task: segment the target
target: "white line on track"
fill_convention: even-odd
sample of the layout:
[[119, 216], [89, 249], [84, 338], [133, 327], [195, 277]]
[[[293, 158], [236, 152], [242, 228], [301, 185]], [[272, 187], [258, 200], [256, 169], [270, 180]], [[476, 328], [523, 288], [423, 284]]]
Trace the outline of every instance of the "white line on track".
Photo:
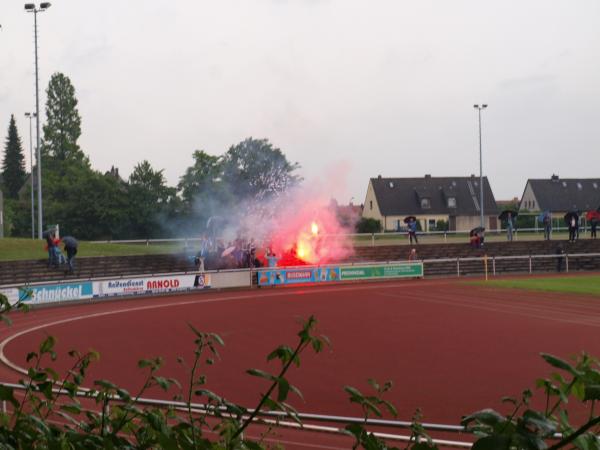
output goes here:
[[66, 323], [98, 317], [140, 311], [187, 305], [232, 301], [246, 299], [258, 299], [296, 295], [308, 295], [325, 293], [364, 290], [375, 290], [401, 288], [406, 289], [410, 287], [415, 288], [443, 284], [438, 280], [429, 282], [417, 279], [413, 285], [411, 281], [407, 280], [400, 283], [349, 285], [342, 285], [319, 288], [298, 286], [298, 287], [281, 289], [276, 292], [253, 291], [244, 295], [226, 296], [221, 296], [205, 299], [199, 299], [174, 302], [172, 300], [165, 303], [125, 308], [109, 311], [97, 312], [89, 314], [84, 314], [44, 323], [22, 330], [4, 339], [0, 344], [0, 361], [11, 369], [23, 374], [27, 374], [27, 370], [9, 360], [5, 354], [5, 349], [8, 344], [15, 339], [26, 334], [45, 328]]
[[[411, 299], [412, 300], [440, 304], [457, 307], [481, 310], [487, 311], [534, 318], [542, 320], [550, 320], [565, 323], [570, 323], [595, 327], [599, 327], [600, 323], [590, 319], [586, 316], [571, 315], [569, 319], [567, 315], [560, 316], [547, 314], [540, 308], [537, 313], [520, 311], [517, 306], [508, 304], [479, 304], [457, 300], [454, 298], [448, 298], [441, 295], [434, 297], [427, 298]], [[401, 297], [406, 300], [408, 296], [397, 294], [380, 292], [375, 294], [379, 296], [397, 298]]]

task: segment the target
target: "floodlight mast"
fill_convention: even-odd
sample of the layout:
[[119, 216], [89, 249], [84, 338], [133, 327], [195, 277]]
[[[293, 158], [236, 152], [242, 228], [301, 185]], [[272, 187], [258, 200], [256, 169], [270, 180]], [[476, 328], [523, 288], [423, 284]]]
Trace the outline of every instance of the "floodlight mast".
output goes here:
[[40, 122], [39, 101], [39, 81], [38, 58], [38, 44], [37, 13], [42, 12], [49, 8], [52, 5], [48, 2], [41, 3], [38, 9], [34, 3], [27, 3], [24, 5], [25, 11], [34, 13], [35, 61], [35, 83], [36, 105], [36, 110], [35, 114], [36, 120], [36, 148], [37, 170], [37, 185], [38, 207], [38, 238], [42, 240], [43, 224], [42, 186], [41, 163]]
[[38, 115], [35, 113], [26, 112], [25, 115], [29, 120], [30, 136], [30, 167], [31, 189], [31, 217], [32, 239], [35, 239], [35, 218], [34, 209], [35, 211], [34, 202], [34, 183], [33, 160], [33, 151], [32, 128], [32, 119]]
[[486, 104], [479, 105], [475, 103], [474, 108], [478, 110], [479, 136], [479, 152], [480, 174], [480, 225], [483, 229], [485, 227], [484, 222], [483, 183], [482, 168], [482, 144], [481, 121], [481, 110], [486, 109], [488, 105]]

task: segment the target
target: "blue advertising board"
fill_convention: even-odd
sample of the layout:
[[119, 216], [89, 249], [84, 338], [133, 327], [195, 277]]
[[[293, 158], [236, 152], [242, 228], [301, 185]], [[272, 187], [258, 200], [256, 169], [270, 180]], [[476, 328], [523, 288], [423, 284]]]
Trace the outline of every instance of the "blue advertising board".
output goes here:
[[305, 267], [307, 268], [279, 269], [275, 268], [261, 271], [258, 274], [258, 286], [281, 285], [338, 281], [340, 278], [340, 271], [339, 267]]
[[23, 302], [35, 304], [44, 303], [49, 303], [63, 301], [70, 301], [84, 299], [88, 299], [93, 297], [93, 282], [81, 282], [83, 283], [60, 284], [36, 286], [30, 286], [19, 288], [19, 297]]

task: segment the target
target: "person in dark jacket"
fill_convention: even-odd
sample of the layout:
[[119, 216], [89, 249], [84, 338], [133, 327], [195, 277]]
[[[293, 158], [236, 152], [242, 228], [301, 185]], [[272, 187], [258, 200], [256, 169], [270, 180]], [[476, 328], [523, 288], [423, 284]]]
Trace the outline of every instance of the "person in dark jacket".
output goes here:
[[68, 236], [63, 238], [64, 250], [67, 256], [66, 261], [68, 266], [67, 273], [74, 273], [74, 260], [77, 253], [77, 249], [78, 245], [77, 240], [72, 237]]
[[557, 259], [557, 264], [556, 268], [557, 272], [561, 272], [564, 258], [564, 250], [561, 244], [559, 243], [555, 249], [555, 253], [557, 256], [556, 261]]
[[413, 219], [408, 222], [408, 231], [410, 244], [414, 243], [413, 242], [413, 237], [416, 243], [418, 244], [417, 233], [417, 224], [416, 220]]

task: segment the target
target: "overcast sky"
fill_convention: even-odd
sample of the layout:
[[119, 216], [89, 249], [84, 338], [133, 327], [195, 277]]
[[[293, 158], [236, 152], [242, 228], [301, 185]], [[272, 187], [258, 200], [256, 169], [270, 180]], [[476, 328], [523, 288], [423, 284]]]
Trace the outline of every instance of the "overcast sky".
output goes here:
[[[54, 0], [50, 9], [38, 15], [42, 98], [52, 72], [65, 73], [75, 85], [82, 122], [81, 146], [96, 169], [107, 170], [114, 164], [126, 178], [136, 163], [147, 158], [174, 185], [190, 164], [195, 148], [217, 155], [247, 137], [267, 138], [302, 166], [301, 173], [308, 181], [322, 176], [323, 168], [339, 167], [347, 179], [331, 192], [342, 202], [363, 202], [370, 176], [465, 176], [479, 173], [476, 103], [489, 103], [483, 114], [483, 163], [497, 200], [521, 196], [527, 178], [546, 178], [557, 172], [561, 177], [600, 177], [600, 2], [596, 0], [535, 1], [439, 0], [225, 0], [211, 1], [157, 0]], [[33, 15], [26, 13], [20, 0], [0, 1], [0, 133], [4, 142], [11, 112], [15, 117], [28, 154], [29, 128], [23, 113], [34, 109]]]

